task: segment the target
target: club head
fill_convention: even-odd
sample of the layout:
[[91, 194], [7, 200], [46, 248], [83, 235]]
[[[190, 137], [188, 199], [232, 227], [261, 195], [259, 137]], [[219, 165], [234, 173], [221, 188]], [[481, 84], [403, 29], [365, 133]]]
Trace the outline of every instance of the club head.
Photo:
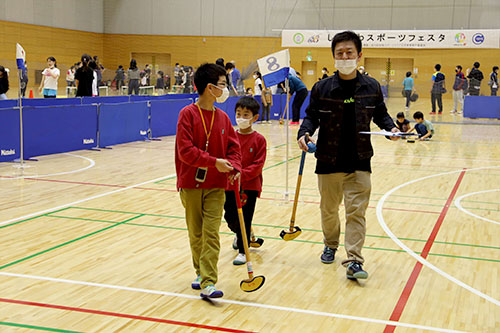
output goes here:
[[252, 241], [251, 239], [249, 246], [250, 244], [250, 247], [257, 248], [261, 247], [264, 241], [264, 239], [260, 238], [258, 238]]
[[299, 227], [295, 226], [294, 229], [295, 230], [291, 232], [288, 230], [282, 230], [280, 234], [280, 236], [283, 240], [288, 241], [292, 240], [296, 238], [300, 235], [302, 231]]
[[248, 279], [241, 281], [240, 285], [240, 289], [246, 292], [252, 292], [258, 290], [263, 285], [265, 281], [265, 277], [263, 276], [256, 276], [251, 279]]
[[279, 123], [280, 125], [284, 124], [284, 121], [280, 120]]

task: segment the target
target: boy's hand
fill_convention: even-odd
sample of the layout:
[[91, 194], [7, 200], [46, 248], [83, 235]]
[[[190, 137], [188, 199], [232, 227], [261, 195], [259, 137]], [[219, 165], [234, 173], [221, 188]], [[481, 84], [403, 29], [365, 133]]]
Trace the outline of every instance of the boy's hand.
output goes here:
[[[399, 133], [400, 131], [397, 127], [393, 127], [395, 128], [392, 128], [391, 132], [394, 133]], [[400, 139], [400, 137], [390, 137], [391, 140], [396, 141]]]
[[228, 178], [230, 182], [231, 185], [234, 185], [234, 182], [238, 182], [241, 177], [241, 173], [239, 172], [235, 173], [237, 174], [231, 174]]
[[216, 161], [215, 165], [218, 171], [224, 173], [226, 173], [231, 171], [234, 169], [229, 161], [228, 161], [224, 159], [216, 159]]

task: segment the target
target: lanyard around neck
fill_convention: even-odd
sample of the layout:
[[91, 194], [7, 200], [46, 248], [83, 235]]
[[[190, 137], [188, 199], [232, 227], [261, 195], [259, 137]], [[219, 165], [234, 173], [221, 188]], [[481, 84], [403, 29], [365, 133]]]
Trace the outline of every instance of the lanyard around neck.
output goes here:
[[196, 103], [197, 106], [200, 113], [205, 133], [207, 138], [206, 143], [206, 147], [205, 151], [209, 150], [208, 149], [209, 140], [213, 127], [215, 115], [215, 111], [214, 109], [211, 121], [210, 129], [207, 133], [207, 129], [202, 111], [198, 103]]

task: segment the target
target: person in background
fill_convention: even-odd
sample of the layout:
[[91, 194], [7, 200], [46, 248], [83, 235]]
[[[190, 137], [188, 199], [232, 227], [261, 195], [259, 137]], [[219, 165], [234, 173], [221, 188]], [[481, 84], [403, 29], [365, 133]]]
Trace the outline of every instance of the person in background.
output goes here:
[[323, 75], [321, 79], [325, 79], [329, 76], [329, 72], [327, 68], [325, 67], [323, 67], [322, 71]]
[[144, 71], [146, 75], [146, 86], [150, 86], [151, 73], [152, 71], [151, 72], [151, 67], [148, 63], [147, 65], [146, 63]]
[[467, 76], [469, 80], [469, 95], [472, 95], [479, 96], [480, 92], [480, 88], [481, 82], [484, 78], [483, 73], [479, 70], [480, 64], [479, 62], [475, 62], [473, 65], [474, 67]]
[[410, 108], [410, 98], [413, 90], [414, 84], [413, 78], [411, 78], [412, 73], [409, 70], [406, 74], [406, 77], [403, 82], [403, 88], [405, 93], [406, 101], [406, 106], [405, 110], [408, 111]]
[[176, 63], [174, 69], [174, 77], [175, 81], [174, 85], [177, 86], [181, 85], [182, 80], [180, 74], [180, 68], [179, 63]]
[[300, 79], [299, 77], [295, 77], [289, 73], [288, 77], [289, 81], [289, 89], [290, 99], [295, 92], [295, 97], [292, 106], [292, 120], [289, 125], [299, 125], [300, 115], [300, 110], [305, 100], [308, 95], [308, 91], [306, 86]]
[[98, 64], [93, 60], [92, 59], [89, 63], [89, 68], [93, 71], [92, 90], [92, 96], [98, 96], [98, 76], [97, 72]]
[[164, 78], [164, 74], [162, 71], [158, 71], [157, 73], [158, 77], [156, 81], [156, 86], [155, 86], [158, 91], [158, 93], [159, 95], [164, 93], [164, 85], [165, 87]]
[[429, 120], [424, 120], [424, 117], [422, 112], [419, 111], [415, 112], [413, 116], [416, 122], [415, 126], [407, 132], [409, 133], [413, 131], [414, 130], [416, 130], [419, 136], [419, 140], [423, 141], [427, 141], [431, 139], [434, 134], [435, 133], [433, 125]]
[[136, 60], [132, 59], [130, 62], [130, 65], [127, 76], [129, 81], [128, 82], [128, 94], [131, 95], [133, 91], [135, 95], [139, 95], [139, 86], [140, 72], [137, 66]]
[[239, 76], [239, 71], [235, 73], [235, 68], [233, 64], [231, 62], [227, 62], [225, 66], [226, 71], [229, 79], [228, 84], [230, 95], [231, 96], [238, 96], [238, 91], [237, 93], [236, 85], [239, 79], [238, 77]]
[[445, 75], [441, 71], [441, 65], [437, 63], [434, 68], [437, 71], [433, 74], [432, 79], [433, 83], [431, 91], [431, 98], [432, 110], [430, 114], [436, 114], [436, 101], [439, 108], [438, 113], [442, 114], [443, 105], [442, 104], [442, 93], [446, 92], [444, 84], [445, 82]]
[[4, 67], [2, 66], [0, 66], [0, 100], [6, 100], [7, 98], [6, 94], [9, 89], [9, 85], [8, 74]]
[[60, 75], [60, 71], [57, 67], [57, 63], [55, 57], [47, 57], [47, 63], [48, 67], [43, 70], [42, 74], [43, 78], [40, 85], [39, 90], [40, 93], [43, 93], [44, 98], [56, 98], [57, 94], [58, 84], [58, 79]]
[[[457, 111], [460, 115], [463, 111], [464, 97], [464, 90], [466, 90], [467, 85], [467, 81], [463, 72], [462, 71], [462, 67], [461, 65], [457, 65], [455, 70], [456, 74], [454, 83], [453, 87], [453, 91], [454, 109], [449, 113], [457, 113]], [[459, 102], [460, 104], [460, 109], [457, 108], [458, 104]]]
[[121, 87], [125, 85], [125, 72], [122, 65], [119, 65], [117, 70], [115, 72], [116, 74], [114, 79], [116, 83], [116, 86], [119, 92], [121, 92]]
[[255, 79], [254, 86], [254, 96], [260, 96], [262, 93], [263, 85], [262, 80], [262, 76], [260, 72], [259, 71], [255, 71], [253, 75], [254, 81]]
[[408, 121], [405, 117], [405, 115], [403, 112], [399, 112], [396, 117], [397, 117], [396, 124], [397, 128], [401, 131], [399, 132], [405, 133], [409, 131], [411, 127], [410, 124], [409, 119]]
[[74, 66], [72, 66], [67, 70], [66, 77], [67, 87], [71, 87], [75, 86], [75, 81], [74, 83], [75, 77], [75, 71]]
[[494, 66], [492, 69], [492, 73], [490, 75], [490, 79], [489, 83], [491, 91], [491, 96], [497, 96], [498, 86], [498, 74], [499, 68], [498, 66]]
[[100, 64], [98, 56], [94, 56], [93, 59], [96, 65], [94, 66], [96, 67], [95, 70], [97, 78], [97, 87], [100, 87], [102, 84], [103, 73], [105, 70], [104, 66], [101, 64]]
[[75, 82], [77, 89], [76, 97], [92, 96], [92, 85], [94, 77], [94, 72], [89, 66], [89, 64], [92, 59], [88, 54], [83, 54], [81, 58], [81, 67], [78, 68], [75, 73]]
[[268, 87], [264, 87], [261, 97], [262, 107], [262, 115], [261, 119], [262, 123], [266, 123], [271, 124], [270, 117], [270, 110], [273, 104], [273, 97], [271, 89]]
[[245, 96], [249, 96], [253, 97], [254, 93], [253, 95], [253, 91], [251, 87], [248, 87], [246, 90]]
[[25, 68], [22, 70], [21, 87], [21, 96], [25, 98], [25, 94], [27, 87], [29, 79], [28, 76], [28, 71], [27, 62], [24, 63]]

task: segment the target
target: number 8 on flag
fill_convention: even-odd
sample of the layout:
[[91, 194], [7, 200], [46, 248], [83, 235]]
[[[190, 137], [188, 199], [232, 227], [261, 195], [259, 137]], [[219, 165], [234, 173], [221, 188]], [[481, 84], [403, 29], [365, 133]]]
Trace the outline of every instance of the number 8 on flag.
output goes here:
[[264, 84], [266, 87], [270, 87], [284, 81], [288, 76], [290, 64], [290, 59], [289, 50], [288, 49], [281, 51], [277, 52], [264, 57], [257, 60], [258, 66], [263, 78]]

